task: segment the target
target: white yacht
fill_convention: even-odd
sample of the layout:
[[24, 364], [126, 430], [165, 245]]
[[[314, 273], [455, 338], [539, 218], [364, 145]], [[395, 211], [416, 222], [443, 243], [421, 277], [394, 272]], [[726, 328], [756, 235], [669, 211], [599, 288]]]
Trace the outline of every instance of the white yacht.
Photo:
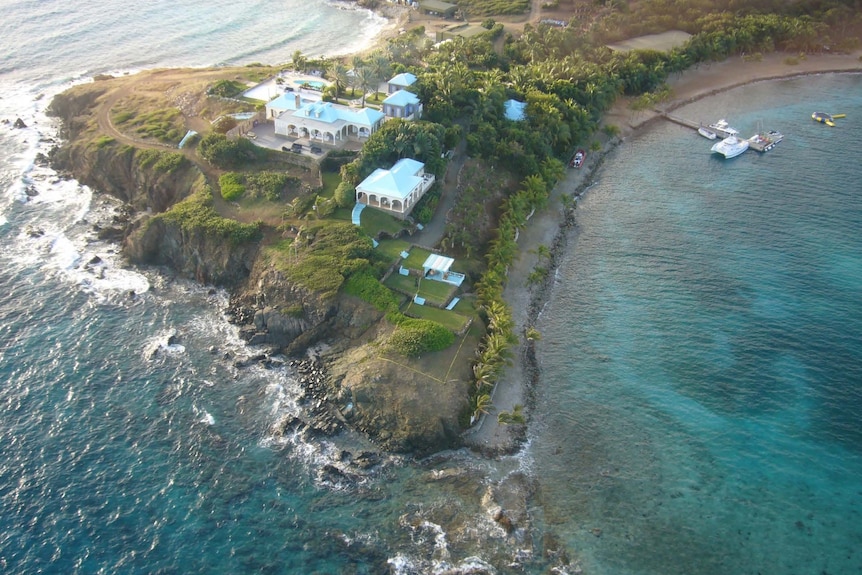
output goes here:
[[748, 149], [750, 144], [748, 140], [739, 138], [735, 135], [731, 135], [713, 145], [711, 149], [712, 152], [721, 154], [727, 159], [735, 157], [743, 153]]
[[730, 136], [736, 136], [739, 132], [734, 128], [730, 126], [728, 122], [724, 119], [721, 119], [714, 123], [709, 124], [708, 128], [713, 132], [722, 138], [726, 138]]

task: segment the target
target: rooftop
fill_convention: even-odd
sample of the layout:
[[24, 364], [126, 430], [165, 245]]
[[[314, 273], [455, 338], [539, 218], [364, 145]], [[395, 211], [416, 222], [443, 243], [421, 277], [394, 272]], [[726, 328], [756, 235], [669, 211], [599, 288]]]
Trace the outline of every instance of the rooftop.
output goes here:
[[419, 104], [419, 99], [417, 95], [405, 90], [398, 90], [387, 97], [382, 103], [402, 107], [412, 104]]
[[357, 186], [369, 193], [373, 193], [403, 199], [423, 180], [421, 176], [416, 175], [425, 165], [421, 162], [408, 158], [400, 159], [390, 170], [379, 168]]

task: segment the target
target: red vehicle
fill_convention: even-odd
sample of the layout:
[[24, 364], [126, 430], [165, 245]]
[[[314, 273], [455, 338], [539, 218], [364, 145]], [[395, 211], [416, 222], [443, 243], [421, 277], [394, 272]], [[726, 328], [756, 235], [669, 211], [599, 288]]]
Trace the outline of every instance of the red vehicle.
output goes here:
[[575, 168], [580, 168], [582, 165], [585, 158], [585, 151], [579, 148], [573, 156], [570, 161], [569, 166]]

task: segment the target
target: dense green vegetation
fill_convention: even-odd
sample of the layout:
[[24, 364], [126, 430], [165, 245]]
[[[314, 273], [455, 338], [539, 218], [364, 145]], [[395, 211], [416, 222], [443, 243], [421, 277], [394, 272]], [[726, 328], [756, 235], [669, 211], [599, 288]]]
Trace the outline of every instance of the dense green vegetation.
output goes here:
[[261, 239], [260, 224], [244, 224], [231, 219], [221, 217], [213, 208], [212, 191], [208, 185], [203, 185], [199, 189], [164, 213], [155, 216], [154, 220], [162, 219], [177, 224], [185, 231], [191, 233], [202, 233], [211, 236], [224, 238], [232, 244], [237, 245]]
[[222, 197], [226, 200], [233, 201], [243, 197], [254, 199], [263, 199], [275, 202], [283, 199], [285, 194], [292, 191], [296, 193], [301, 187], [301, 179], [280, 172], [262, 171], [260, 172], [245, 173], [229, 172], [219, 176], [219, 183]]
[[245, 138], [229, 139], [223, 133], [211, 132], [202, 138], [198, 146], [198, 151], [205, 160], [216, 167], [230, 169], [244, 166], [255, 162], [265, 157], [265, 151], [255, 145]]
[[409, 318], [402, 316], [388, 342], [389, 347], [398, 353], [407, 357], [417, 357], [424, 353], [439, 351], [445, 349], [454, 343], [454, 333], [435, 321]]
[[188, 165], [188, 161], [182, 153], [167, 150], [147, 149], [138, 149], [135, 153], [141, 167], [146, 168], [151, 168], [157, 172], [169, 174]]
[[234, 201], [240, 198], [245, 192], [245, 187], [243, 183], [243, 175], [236, 173], [231, 172], [223, 174], [219, 178], [219, 186], [221, 190], [221, 194], [224, 199], [228, 201]]
[[241, 95], [247, 88], [245, 84], [241, 82], [233, 80], [220, 80], [213, 85], [208, 91], [210, 95], [228, 98], [235, 98]]
[[290, 280], [310, 291], [318, 293], [325, 298], [330, 298], [335, 296], [348, 278], [355, 274], [368, 273], [378, 276], [382, 273], [370, 238], [362, 233], [360, 229], [350, 223], [338, 222], [320, 222], [306, 229], [300, 229], [292, 241], [283, 241], [268, 249], [276, 264]]
[[472, 18], [479, 16], [496, 15], [508, 15], [523, 14], [527, 12], [530, 6], [528, 0], [460, 0], [457, 4], [461, 10]]

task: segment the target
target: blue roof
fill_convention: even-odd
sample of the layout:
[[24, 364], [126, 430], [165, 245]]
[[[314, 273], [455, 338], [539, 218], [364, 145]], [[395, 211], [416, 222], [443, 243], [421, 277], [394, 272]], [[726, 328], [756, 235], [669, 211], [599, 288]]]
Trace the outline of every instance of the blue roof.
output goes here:
[[403, 200], [422, 180], [421, 176], [415, 175], [425, 167], [423, 163], [409, 158], [405, 158], [400, 160], [389, 170], [379, 168], [359, 184], [356, 188], [361, 188], [369, 193], [381, 194], [390, 197], [395, 197]]
[[401, 86], [409, 86], [416, 82], [417, 79], [416, 76], [411, 73], [400, 73], [392, 78], [389, 82], [391, 84]]
[[505, 117], [510, 120], [515, 121], [523, 121], [525, 118], [526, 103], [511, 99], [504, 102], [505, 112]]
[[382, 112], [370, 108], [354, 109], [334, 104], [330, 102], [317, 101], [304, 104], [300, 109], [290, 108], [294, 117], [302, 119], [310, 119], [321, 122], [331, 124], [341, 121], [368, 126], [372, 126], [386, 116]]
[[[297, 110], [296, 100], [297, 94], [288, 92], [281, 95], [268, 103], [267, 106], [280, 110]], [[313, 100], [300, 99], [300, 107], [313, 102]]]
[[398, 90], [386, 98], [383, 102], [385, 104], [401, 107], [405, 107], [411, 104], [418, 104], [419, 100], [418, 96], [406, 90]]

